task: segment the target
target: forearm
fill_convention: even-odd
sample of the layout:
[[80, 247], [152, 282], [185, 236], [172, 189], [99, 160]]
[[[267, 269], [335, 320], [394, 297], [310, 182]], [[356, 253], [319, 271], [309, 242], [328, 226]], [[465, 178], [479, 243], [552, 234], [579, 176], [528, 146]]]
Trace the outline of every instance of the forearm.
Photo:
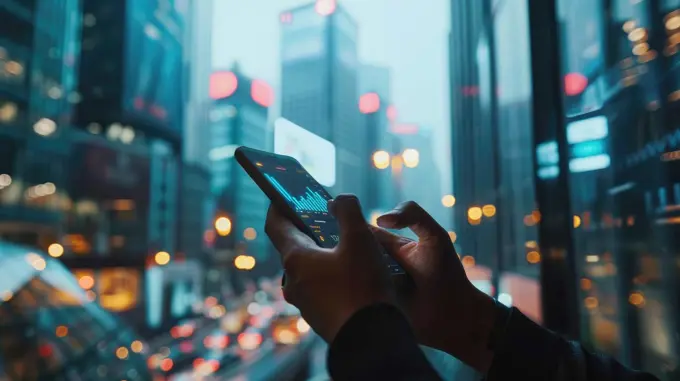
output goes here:
[[509, 379], [569, 381], [573, 380], [622, 381], [652, 381], [657, 379], [652, 375], [627, 368], [609, 356], [604, 356], [587, 352], [578, 342], [571, 342], [533, 322], [516, 309], [512, 309], [506, 329], [498, 343], [488, 375], [487, 380], [492, 381]]
[[494, 327], [496, 318], [495, 307], [495, 300], [480, 291], [474, 293], [464, 305], [456, 305], [457, 311], [449, 312], [456, 315], [456, 324], [450, 323], [450, 314], [442, 315], [443, 321], [434, 327], [440, 327], [437, 337], [440, 341], [426, 344], [450, 354], [474, 369], [483, 374], [487, 372], [493, 359], [493, 351], [489, 349], [488, 343]]

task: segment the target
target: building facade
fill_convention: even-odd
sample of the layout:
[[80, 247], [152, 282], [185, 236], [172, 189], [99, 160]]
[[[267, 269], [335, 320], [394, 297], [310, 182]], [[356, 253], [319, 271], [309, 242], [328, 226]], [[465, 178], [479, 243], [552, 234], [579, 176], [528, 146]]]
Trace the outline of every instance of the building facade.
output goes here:
[[487, 119], [488, 115], [482, 112], [482, 100], [480, 96], [480, 65], [477, 58], [480, 54], [478, 42], [485, 33], [485, 8], [489, 1], [463, 2], [451, 1], [451, 22], [452, 28], [449, 41], [450, 62], [451, 116], [452, 157], [455, 164], [453, 168], [453, 187], [457, 207], [453, 209], [455, 229], [458, 237], [457, 244], [463, 253], [474, 256], [477, 263], [492, 267], [493, 262], [492, 253], [498, 252], [499, 238], [491, 224], [480, 226], [471, 225], [468, 218], [468, 209], [492, 203], [496, 200], [496, 161], [492, 153], [496, 151], [494, 140], [495, 132]]
[[366, 182], [366, 148], [362, 138], [363, 134], [357, 108], [357, 24], [348, 12], [333, 0], [319, 0], [313, 3], [281, 13], [281, 58], [282, 64], [281, 87], [282, 116], [336, 145], [337, 181], [332, 191], [356, 193], [362, 199]]
[[358, 107], [361, 114], [360, 119], [365, 141], [364, 148], [365, 152], [362, 156], [367, 167], [365, 183], [365, 191], [361, 204], [368, 213], [379, 213], [391, 207], [393, 188], [393, 171], [377, 168], [372, 156], [378, 151], [386, 151], [393, 154], [393, 142], [390, 133], [390, 120], [387, 113], [395, 108], [390, 104], [391, 94], [391, 76], [389, 68], [373, 65], [361, 64], [358, 73]]
[[68, 209], [65, 175], [67, 168], [69, 148], [69, 131], [75, 104], [79, 99], [77, 91], [77, 75], [80, 50], [80, 10], [79, 1], [33, 1], [16, 3], [0, 8], [0, 17], [3, 21], [0, 33], [0, 175], [0, 238], [45, 249], [51, 244], [58, 242], [63, 229], [64, 212]]
[[[403, 199], [416, 201], [436, 219], [441, 225], [446, 226], [443, 222], [446, 218], [445, 214], [450, 211], [441, 205], [441, 180], [439, 174], [439, 169], [435, 159], [433, 149], [432, 134], [430, 130], [416, 124], [409, 125], [415, 127], [410, 134], [402, 133], [395, 136], [401, 141], [402, 153], [407, 150], [415, 150], [418, 154], [417, 166], [410, 168], [406, 166], [408, 160], [404, 160], [402, 195]], [[422, 184], [429, 184], [426, 188]]]
[[190, 1], [191, 11], [190, 21], [187, 27], [185, 59], [185, 65], [188, 69], [187, 103], [185, 113], [186, 122], [184, 127], [183, 148], [183, 157], [186, 162], [199, 164], [208, 167], [209, 163], [208, 152], [210, 148], [209, 126], [209, 116], [212, 104], [210, 96], [210, 79], [212, 72], [212, 30], [213, 6], [211, 1]]
[[[152, 291], [159, 300], [173, 300], [174, 288], [172, 283], [159, 292], [146, 277], [148, 264], [152, 264], [155, 253], [162, 251], [173, 257], [177, 249], [177, 221], [180, 180], [181, 130], [183, 123], [183, 31], [187, 11], [181, 2], [111, 2], [60, 1], [11, 2], [1, 7], [3, 25], [0, 34], [0, 56], [4, 70], [0, 78], [0, 121], [9, 127], [0, 129], [0, 144], [3, 158], [0, 170], [2, 176], [0, 218], [0, 235], [3, 239], [41, 248], [70, 268], [90, 297], [106, 309], [121, 314], [144, 333], [150, 322], [143, 318], [152, 306], [145, 304], [144, 294]], [[160, 314], [158, 324], [171, 317]]]
[[216, 218], [225, 217], [231, 221], [231, 232], [224, 236], [218, 236], [215, 245], [218, 257], [223, 258], [225, 263], [233, 269], [233, 257], [243, 254], [255, 257], [259, 263], [250, 274], [257, 277], [258, 271], [266, 268], [265, 263], [270, 257], [270, 246], [263, 230], [269, 203], [264, 194], [234, 159], [234, 152], [237, 147], [242, 145], [257, 149], [266, 149], [269, 141], [268, 110], [273, 101], [273, 91], [269, 85], [262, 80], [247, 78], [236, 65], [232, 70], [214, 73], [211, 81], [212, 93], [216, 99], [211, 112], [210, 139], [212, 145], [209, 154], [211, 162], [212, 190], [217, 206]]

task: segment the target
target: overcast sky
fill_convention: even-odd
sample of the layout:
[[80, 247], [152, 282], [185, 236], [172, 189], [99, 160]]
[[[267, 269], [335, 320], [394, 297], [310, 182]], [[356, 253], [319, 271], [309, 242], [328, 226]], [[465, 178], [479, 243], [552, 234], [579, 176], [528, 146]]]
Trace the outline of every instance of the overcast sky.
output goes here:
[[[447, 35], [450, 26], [448, 0], [339, 0], [359, 23], [359, 58], [362, 62], [387, 66], [392, 69], [392, 97], [399, 111], [399, 119], [404, 122], [417, 123], [431, 127], [435, 133], [434, 145], [435, 153], [443, 178], [443, 192], [450, 192], [449, 114], [448, 110]], [[213, 39], [213, 65], [216, 69], [229, 67], [235, 60], [239, 61], [242, 70], [248, 75], [268, 80], [278, 91], [280, 81], [279, 40], [279, 13], [287, 9], [313, 1], [311, 0], [214, 0]]]

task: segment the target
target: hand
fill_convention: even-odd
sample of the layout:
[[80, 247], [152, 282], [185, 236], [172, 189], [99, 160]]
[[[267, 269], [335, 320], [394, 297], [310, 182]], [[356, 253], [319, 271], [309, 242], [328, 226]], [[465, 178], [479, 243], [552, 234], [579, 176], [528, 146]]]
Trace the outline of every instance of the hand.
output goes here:
[[[421, 343], [444, 351], [482, 372], [486, 371], [490, 364], [492, 353], [486, 349], [494, 318], [494, 301], [488, 296], [477, 289], [468, 279], [448, 234], [432, 217], [415, 202], [410, 201], [399, 205], [392, 211], [379, 217], [377, 221], [379, 228], [372, 227], [374, 234], [385, 248], [413, 279], [416, 288], [399, 296]], [[381, 228], [400, 229], [409, 227], [418, 236], [418, 242], [392, 233]]]
[[340, 240], [338, 245], [333, 249], [319, 248], [314, 241], [298, 229], [272, 206], [269, 208], [265, 230], [274, 245], [280, 253], [286, 276], [283, 293], [286, 300], [300, 309], [302, 315], [314, 330], [325, 340], [330, 343], [343, 325], [355, 312], [369, 305], [382, 302], [393, 303], [395, 299], [387, 270], [380, 255], [380, 247], [370, 230], [363, 216], [360, 204], [355, 196], [341, 195], [329, 203], [329, 208], [338, 220]]

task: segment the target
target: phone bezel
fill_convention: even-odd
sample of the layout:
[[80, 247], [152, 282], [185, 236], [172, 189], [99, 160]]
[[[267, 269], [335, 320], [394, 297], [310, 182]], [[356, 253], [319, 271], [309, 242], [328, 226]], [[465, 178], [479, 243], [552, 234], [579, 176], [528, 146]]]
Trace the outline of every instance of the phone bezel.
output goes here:
[[304, 167], [294, 158], [289, 156], [271, 153], [243, 146], [239, 146], [235, 152], [235, 157], [237, 161], [246, 172], [266, 195], [275, 207], [289, 219], [299, 229], [313, 240], [317, 245], [321, 247], [321, 243], [317, 240], [312, 231], [306, 226], [302, 220], [289, 205], [282, 196], [264, 176], [257, 168], [256, 164], [251, 161], [247, 156], [247, 152], [251, 152], [252, 154], [272, 157], [279, 159], [292, 161], [304, 169]]

